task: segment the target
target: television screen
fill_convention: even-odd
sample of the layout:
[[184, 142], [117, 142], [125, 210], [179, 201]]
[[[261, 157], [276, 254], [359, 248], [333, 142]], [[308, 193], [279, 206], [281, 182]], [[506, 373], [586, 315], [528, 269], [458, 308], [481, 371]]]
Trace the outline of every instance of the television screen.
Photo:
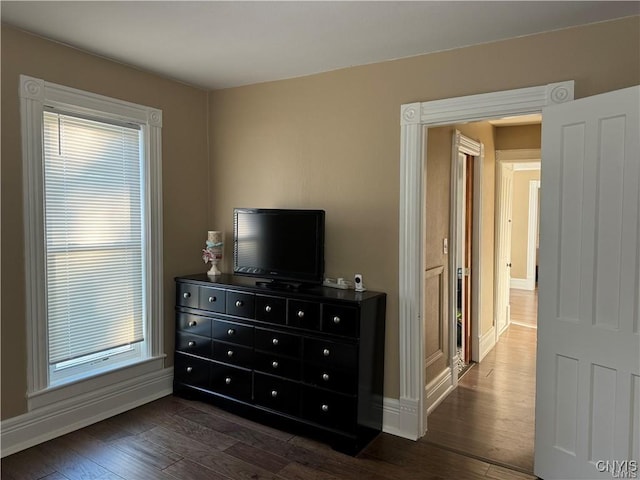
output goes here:
[[321, 210], [246, 209], [236, 208], [234, 212], [234, 273], [279, 281], [287, 281], [305, 283], [321, 283], [324, 275], [324, 220], [325, 212]]

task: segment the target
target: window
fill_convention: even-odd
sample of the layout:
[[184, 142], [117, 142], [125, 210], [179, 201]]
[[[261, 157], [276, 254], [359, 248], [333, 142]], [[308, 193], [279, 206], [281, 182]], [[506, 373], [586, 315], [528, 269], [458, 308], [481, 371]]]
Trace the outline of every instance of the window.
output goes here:
[[34, 399], [53, 387], [70, 384], [116, 370], [161, 358], [162, 288], [160, 147], [161, 111], [21, 76], [21, 98], [25, 184], [25, 216], [27, 251], [29, 398]]

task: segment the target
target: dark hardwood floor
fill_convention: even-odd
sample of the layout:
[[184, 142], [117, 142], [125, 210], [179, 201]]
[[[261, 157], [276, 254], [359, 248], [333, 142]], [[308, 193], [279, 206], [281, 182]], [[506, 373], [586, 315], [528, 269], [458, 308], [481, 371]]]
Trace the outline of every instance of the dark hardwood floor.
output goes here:
[[2, 480], [35, 479], [58, 480], [94, 479], [165, 480], [216, 480], [243, 479], [338, 480], [457, 479], [530, 480], [533, 462], [533, 423], [535, 388], [535, 329], [512, 325], [482, 363], [471, 368], [460, 381], [459, 386], [429, 417], [427, 435], [416, 442], [385, 434], [380, 435], [356, 457], [346, 456], [323, 444], [255, 423], [204, 403], [169, 396], [125, 413], [2, 459], [0, 466]]
[[[432, 413], [427, 419], [428, 431], [423, 441], [468, 456], [529, 473], [533, 472], [535, 401], [536, 336], [538, 329], [512, 323], [491, 352], [479, 364], [475, 364], [460, 380], [458, 386]], [[537, 292], [522, 291], [515, 297], [511, 295], [512, 311], [512, 320], [531, 323], [536, 315], [531, 313], [531, 308], [537, 308]]]
[[133, 410], [2, 459], [1, 476], [2, 480], [21, 479], [71, 480], [80, 479], [182, 480], [255, 479], [355, 479], [385, 480], [410, 479], [467, 479], [522, 480], [534, 477], [449, 451], [423, 441], [414, 442], [382, 433], [357, 457], [350, 457], [335, 451], [326, 445], [252, 422], [204, 403], [169, 396]]

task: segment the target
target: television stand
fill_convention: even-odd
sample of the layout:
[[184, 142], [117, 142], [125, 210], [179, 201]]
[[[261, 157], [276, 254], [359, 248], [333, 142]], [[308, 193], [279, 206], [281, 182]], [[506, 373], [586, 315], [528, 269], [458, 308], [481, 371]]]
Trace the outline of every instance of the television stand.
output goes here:
[[255, 286], [255, 279], [225, 275], [210, 277], [204, 273], [176, 278], [176, 327], [174, 373], [174, 393], [212, 403], [233, 413], [296, 434], [327, 442], [337, 450], [355, 455], [382, 430], [386, 297], [384, 293], [340, 290], [305, 284], [301, 291], [287, 290], [281, 291]]

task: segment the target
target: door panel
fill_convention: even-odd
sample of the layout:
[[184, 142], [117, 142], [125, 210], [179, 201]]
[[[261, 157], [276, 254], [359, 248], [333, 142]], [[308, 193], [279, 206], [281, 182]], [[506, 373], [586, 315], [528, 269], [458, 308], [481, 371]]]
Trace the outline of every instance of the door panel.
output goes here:
[[546, 108], [543, 113], [541, 224], [536, 416], [535, 472], [540, 478], [611, 478], [614, 466], [632, 465], [637, 476], [639, 456], [638, 380], [640, 373], [640, 337], [638, 333], [639, 269], [638, 243], [639, 239], [640, 173], [639, 116], [640, 86]]
[[495, 308], [496, 327], [498, 335], [504, 331], [509, 323], [509, 300], [510, 278], [511, 238], [511, 228], [513, 177], [513, 166], [506, 164], [499, 164], [501, 168], [498, 203], [498, 218], [497, 259], [496, 263], [497, 275], [496, 281]]

